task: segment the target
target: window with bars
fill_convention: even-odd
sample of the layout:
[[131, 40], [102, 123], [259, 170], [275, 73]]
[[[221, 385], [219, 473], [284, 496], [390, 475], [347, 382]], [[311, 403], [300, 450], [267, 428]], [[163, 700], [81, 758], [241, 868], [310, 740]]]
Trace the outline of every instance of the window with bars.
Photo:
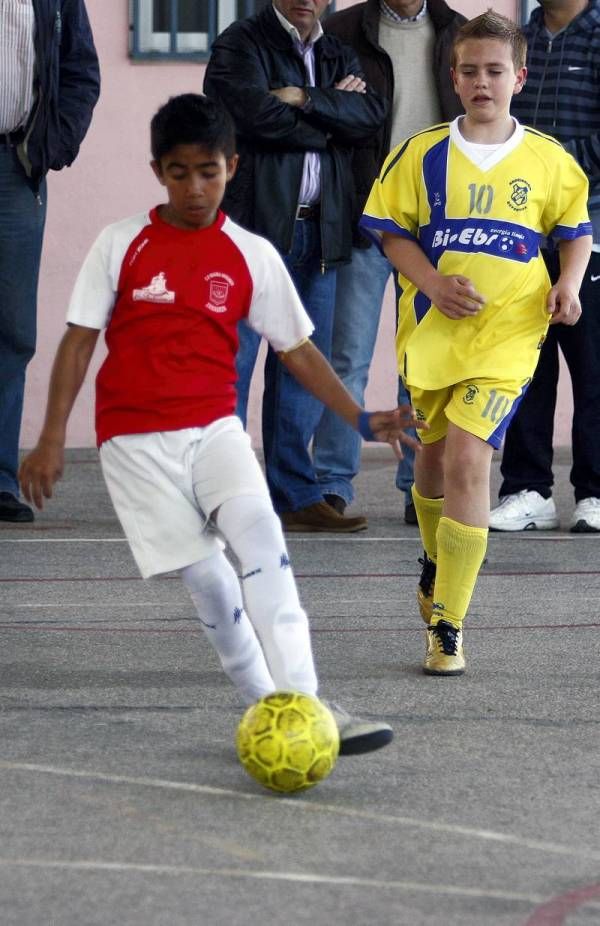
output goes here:
[[131, 34], [131, 55], [135, 58], [207, 59], [213, 39], [234, 20], [249, 16], [266, 6], [272, 0], [130, 0]]

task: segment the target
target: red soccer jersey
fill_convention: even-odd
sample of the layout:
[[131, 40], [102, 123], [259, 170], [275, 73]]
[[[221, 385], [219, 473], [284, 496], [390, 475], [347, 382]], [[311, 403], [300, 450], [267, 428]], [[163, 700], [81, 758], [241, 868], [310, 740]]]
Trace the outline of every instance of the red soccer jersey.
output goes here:
[[106, 228], [90, 251], [77, 282], [69, 309], [67, 322], [106, 329], [108, 354], [98, 374], [96, 384], [96, 425], [98, 445], [116, 435], [171, 430], [207, 425], [217, 419], [235, 413], [235, 357], [238, 345], [237, 324], [243, 317], [270, 340], [276, 350], [288, 350], [313, 331], [278, 253], [263, 239], [238, 227], [221, 212], [211, 227], [195, 230], [180, 229], [162, 221], [154, 208], [148, 216], [136, 217]]

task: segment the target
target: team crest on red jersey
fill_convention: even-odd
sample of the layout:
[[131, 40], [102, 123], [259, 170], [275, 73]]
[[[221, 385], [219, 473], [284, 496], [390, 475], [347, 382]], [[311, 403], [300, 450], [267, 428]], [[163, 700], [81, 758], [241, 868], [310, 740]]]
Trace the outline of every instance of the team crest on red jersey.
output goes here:
[[208, 299], [206, 303], [206, 308], [217, 313], [223, 313], [227, 311], [226, 303], [229, 293], [230, 287], [234, 285], [234, 280], [228, 275], [222, 272], [213, 272], [206, 275], [204, 279], [208, 282], [209, 286]]

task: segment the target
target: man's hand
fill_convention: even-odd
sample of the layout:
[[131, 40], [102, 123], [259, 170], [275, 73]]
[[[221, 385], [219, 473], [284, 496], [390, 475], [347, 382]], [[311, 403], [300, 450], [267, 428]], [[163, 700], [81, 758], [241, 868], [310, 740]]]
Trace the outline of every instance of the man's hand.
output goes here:
[[304, 107], [307, 101], [307, 96], [303, 88], [290, 86], [272, 90], [269, 92], [283, 102], [289, 105], [301, 108]]
[[40, 440], [36, 448], [23, 459], [20, 466], [18, 476], [22, 493], [28, 502], [33, 502], [40, 511], [43, 507], [43, 498], [50, 499], [53, 494], [52, 490], [55, 483], [62, 477], [64, 465], [64, 448], [62, 444]]
[[[271, 90], [270, 93], [278, 98], [280, 101], [292, 106], [303, 108], [307, 102], [307, 95], [304, 89], [300, 87], [290, 86]], [[334, 85], [334, 89], [351, 92], [366, 93], [366, 84], [364, 80], [351, 74], [341, 79], [338, 83]]]
[[574, 325], [578, 320], [582, 313], [578, 292], [572, 284], [567, 280], [559, 279], [549, 292], [547, 300], [547, 311], [551, 315], [550, 324], [554, 325], [560, 323], [570, 326]]
[[452, 319], [458, 319], [478, 315], [485, 303], [484, 297], [478, 293], [469, 279], [459, 275], [445, 275], [435, 271], [425, 291], [428, 296], [441, 313]]
[[343, 78], [334, 85], [334, 89], [362, 93], [366, 93], [366, 84], [364, 80], [351, 74]]
[[421, 449], [421, 444], [417, 439], [406, 433], [404, 429], [413, 428], [428, 430], [429, 425], [417, 419], [411, 405], [404, 404], [393, 410], [369, 413], [368, 425], [378, 441], [390, 444], [397, 458], [402, 460], [403, 456], [401, 447], [402, 443], [419, 453]]

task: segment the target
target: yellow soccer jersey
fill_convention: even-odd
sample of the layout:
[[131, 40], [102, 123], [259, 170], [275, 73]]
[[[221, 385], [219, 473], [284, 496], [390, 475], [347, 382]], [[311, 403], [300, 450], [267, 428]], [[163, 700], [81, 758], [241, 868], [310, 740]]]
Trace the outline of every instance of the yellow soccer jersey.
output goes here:
[[516, 123], [512, 138], [491, 152], [479, 166], [468, 156], [469, 146], [459, 132], [459, 118], [452, 123], [435, 126], [409, 138], [390, 153], [370, 194], [360, 226], [379, 242], [383, 231], [416, 240], [432, 263], [441, 273], [465, 275], [485, 298], [485, 306], [477, 316], [453, 320], [442, 314], [406, 277], [398, 275], [402, 293], [399, 305], [400, 322], [397, 339], [398, 362], [407, 384], [430, 391], [477, 377], [521, 381], [531, 376], [538, 360], [540, 343], [550, 320], [545, 306], [550, 282], [539, 248], [544, 236], [569, 239], [592, 233], [587, 212], [588, 183], [584, 172], [555, 139]]

